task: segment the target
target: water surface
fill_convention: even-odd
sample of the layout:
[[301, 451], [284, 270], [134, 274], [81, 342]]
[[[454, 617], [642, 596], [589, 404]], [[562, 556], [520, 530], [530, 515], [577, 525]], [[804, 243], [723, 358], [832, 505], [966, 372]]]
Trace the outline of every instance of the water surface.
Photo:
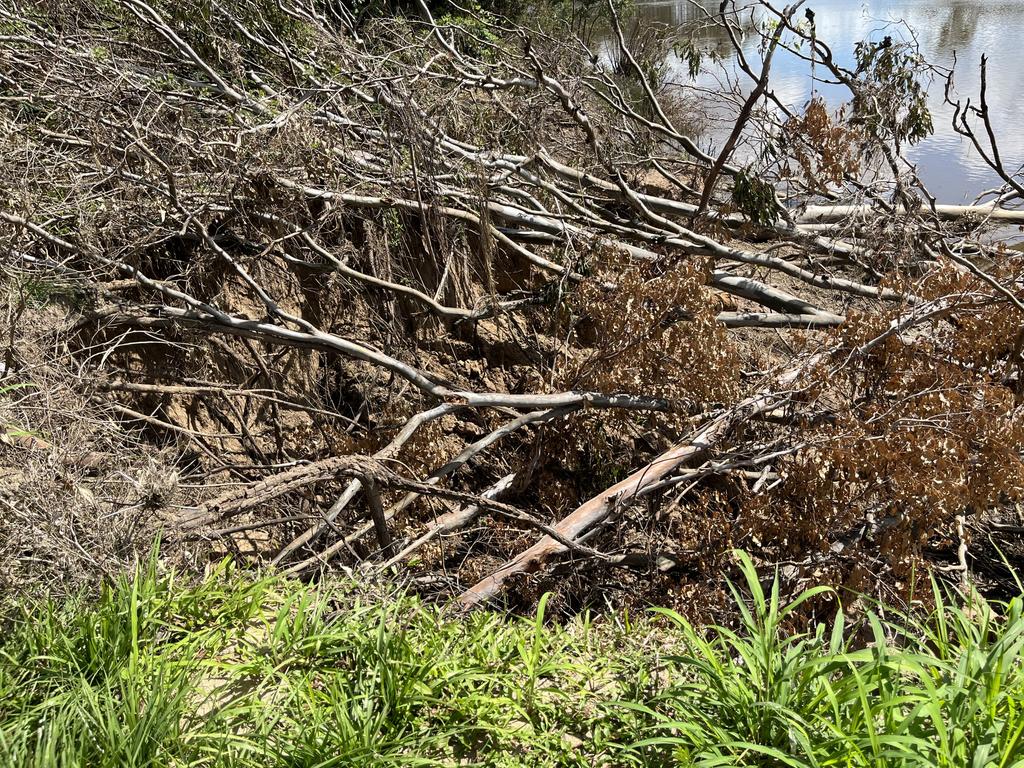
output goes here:
[[[962, 100], [970, 95], [976, 104], [979, 84], [978, 64], [983, 53], [989, 57], [987, 98], [1004, 162], [1012, 172], [1024, 161], [1024, 16], [1024, 0], [812, 0], [803, 7], [814, 10], [818, 37], [828, 42], [840, 64], [852, 65], [854, 45], [861, 40], [880, 40], [887, 35], [904, 39], [915, 34], [922, 53], [930, 63], [949, 68], [957, 61], [955, 83]], [[981, 162], [969, 141], [958, 136], [951, 128], [952, 109], [943, 104], [944, 80], [931, 82], [930, 102], [936, 133], [907, 151], [907, 157], [917, 165], [920, 178], [942, 202], [970, 201], [981, 192], [998, 185], [998, 178]], [[808, 64], [791, 55], [777, 53], [772, 70], [773, 90], [787, 105], [799, 110], [812, 94], [812, 81]], [[707, 14], [688, 0], [641, 0], [639, 11], [642, 19], [673, 25], [690, 25]], [[721, 30], [708, 29], [697, 35], [699, 46], [729, 52], [728, 43]], [[836, 105], [848, 93], [815, 83], [815, 91]], [[724, 71], [702, 73], [696, 84], [711, 86], [732, 68], [726, 66]], [[757, 62], [758, 35], [749, 33], [744, 40], [745, 51]], [[684, 64], [671, 58], [673, 79], [690, 83]], [[704, 0], [704, 6], [712, 13], [717, 12], [718, 0]]]

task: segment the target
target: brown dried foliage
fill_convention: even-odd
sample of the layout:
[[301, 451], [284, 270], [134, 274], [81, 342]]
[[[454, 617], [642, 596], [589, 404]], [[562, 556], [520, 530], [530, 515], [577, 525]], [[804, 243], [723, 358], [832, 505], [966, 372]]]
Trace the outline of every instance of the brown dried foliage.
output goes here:
[[[615, 290], [610, 292], [591, 282], [572, 294], [563, 313], [571, 343], [582, 343], [588, 351], [562, 375], [567, 386], [602, 391], [646, 391], [672, 402], [677, 410], [685, 412], [702, 403], [730, 401], [736, 397], [739, 361], [734, 348], [715, 318], [715, 304], [707, 287], [707, 268], [696, 260], [668, 267], [632, 268], [614, 276]], [[602, 278], [612, 277], [604, 272]]]
[[[835, 119], [822, 97], [814, 97], [807, 104], [802, 114], [791, 117], [783, 125], [783, 137], [794, 161], [801, 172], [803, 179], [810, 189], [821, 192], [825, 191], [829, 184], [839, 185], [847, 175], [857, 176], [861, 169], [865, 140], [862, 129], [845, 121]], [[788, 173], [794, 172], [789, 168]]]

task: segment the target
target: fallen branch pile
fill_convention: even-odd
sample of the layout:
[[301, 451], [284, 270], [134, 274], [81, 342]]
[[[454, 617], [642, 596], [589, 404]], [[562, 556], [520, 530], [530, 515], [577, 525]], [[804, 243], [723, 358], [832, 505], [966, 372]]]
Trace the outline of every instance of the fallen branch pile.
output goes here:
[[[0, 247], [10, 269], [71, 280], [87, 297], [71, 338], [96, 402], [117, 419], [177, 446], [183, 471], [233, 488], [185, 501], [165, 519], [181, 544], [269, 530], [264, 557], [295, 573], [342, 562], [377, 572], [402, 566], [438, 578], [468, 607], [496, 597], [511, 577], [544, 569], [566, 553], [579, 572], [614, 565], [659, 575], [675, 567], [702, 583], [741, 545], [769, 562], [795, 564], [798, 578], [896, 589], [926, 557], [947, 558], [961, 546], [957, 516], [1005, 515], [1022, 491], [1020, 259], [984, 234], [992, 225], [1020, 221], [1012, 173], [993, 204], [937, 206], [901, 155], [920, 130], [904, 111], [917, 93], [888, 73], [898, 64], [916, 85], [916, 59], [879, 48], [856, 73], [843, 69], [794, 8], [759, 7], [771, 17], [760, 62], [739, 59], [754, 87], [718, 95], [736, 110], [728, 140], [711, 152], [692, 136], [682, 109], [699, 105], [650, 75], [614, 6], [608, 5], [612, 57], [565, 26], [519, 27], [478, 12], [357, 20], [343, 4], [324, 0], [106, 0], [101, 3], [0, 3], [0, 129], [5, 147]], [[815, 100], [799, 115], [777, 102], [769, 86], [772, 55], [782, 49], [800, 52], [850, 90], [850, 105], [834, 113]], [[750, 167], [736, 160], [739, 143], [770, 140], [776, 158]], [[716, 23], [735, 41], [737, 14], [724, 4]]]

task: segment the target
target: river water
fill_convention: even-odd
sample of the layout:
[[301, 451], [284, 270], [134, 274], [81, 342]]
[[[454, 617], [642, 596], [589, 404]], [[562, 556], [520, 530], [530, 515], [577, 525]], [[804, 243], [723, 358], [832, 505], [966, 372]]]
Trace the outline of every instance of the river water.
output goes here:
[[[962, 100], [970, 95], [976, 104], [979, 85], [978, 64], [983, 53], [989, 58], [987, 98], [1004, 161], [1009, 170], [1024, 162], [1024, 6], [1022, 0], [813, 0], [804, 5], [814, 11], [818, 37], [829, 44], [840, 64], [852, 65], [854, 46], [859, 40], [880, 40], [887, 35], [906, 40], [913, 33], [927, 62], [949, 68], [957, 61], [955, 84]], [[932, 80], [929, 90], [935, 133], [907, 151], [908, 158], [917, 165], [920, 177], [941, 202], [960, 203], [998, 184], [998, 179], [979, 159], [970, 142], [954, 133], [950, 125], [953, 110], [943, 104], [944, 79]], [[782, 52], [775, 57], [772, 70], [773, 89], [787, 105], [799, 110], [812, 94], [812, 80], [808, 64]], [[638, 9], [641, 20], [691, 28], [707, 14], [688, 0], [641, 0]], [[730, 50], [721, 30], [706, 29], [696, 33], [696, 41], [702, 49]], [[713, 70], [700, 75], [694, 84], [708, 86], [731, 70], [727, 60], [717, 74]], [[691, 84], [685, 65], [671, 56], [671, 80]], [[814, 91], [835, 104], [847, 94], [817, 83]], [[748, 34], [743, 42], [746, 50], [757, 63], [758, 34]], [[717, 12], [718, 0], [702, 0], [711, 13]]]

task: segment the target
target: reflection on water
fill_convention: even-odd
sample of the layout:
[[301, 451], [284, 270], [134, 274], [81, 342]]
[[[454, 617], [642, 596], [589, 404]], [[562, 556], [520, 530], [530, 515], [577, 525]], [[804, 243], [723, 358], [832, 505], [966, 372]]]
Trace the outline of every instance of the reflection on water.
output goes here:
[[[958, 60], [956, 83], [961, 97], [971, 96], [977, 102], [978, 64], [983, 53], [989, 56], [987, 97], [1004, 160], [1011, 171], [1024, 161], [1024, 99], [1019, 92], [1024, 80], [1021, 75], [1024, 40], [1024, 0], [811, 0], [805, 5], [815, 12], [818, 35], [829, 43], [840, 64], [851, 65], [855, 43], [865, 39], [879, 40], [886, 35], [906, 37], [912, 29], [928, 62], [947, 68]], [[955, 134], [949, 126], [953, 111], [942, 103], [942, 80], [931, 86], [931, 101], [936, 133], [906, 153], [918, 166], [921, 179], [942, 201], [955, 202], [971, 198], [999, 181], [980, 161], [968, 141]], [[777, 55], [772, 70], [773, 89], [783, 101], [798, 109], [809, 99], [812, 84], [807, 64], [790, 55]], [[643, 19], [674, 26], [687, 25], [708, 17], [705, 11], [687, 0], [641, 2], [638, 9]], [[702, 28], [696, 41], [704, 49], [712, 49], [724, 54], [731, 49], [722, 29]], [[843, 91], [818, 84], [815, 91], [834, 102], [845, 96]], [[744, 47], [756, 60], [757, 34], [746, 35]], [[687, 81], [685, 66], [674, 61], [673, 77], [681, 81]], [[710, 13], [717, 12], [718, 0], [703, 0]], [[715, 75], [705, 74], [697, 84], [713, 85]]]

